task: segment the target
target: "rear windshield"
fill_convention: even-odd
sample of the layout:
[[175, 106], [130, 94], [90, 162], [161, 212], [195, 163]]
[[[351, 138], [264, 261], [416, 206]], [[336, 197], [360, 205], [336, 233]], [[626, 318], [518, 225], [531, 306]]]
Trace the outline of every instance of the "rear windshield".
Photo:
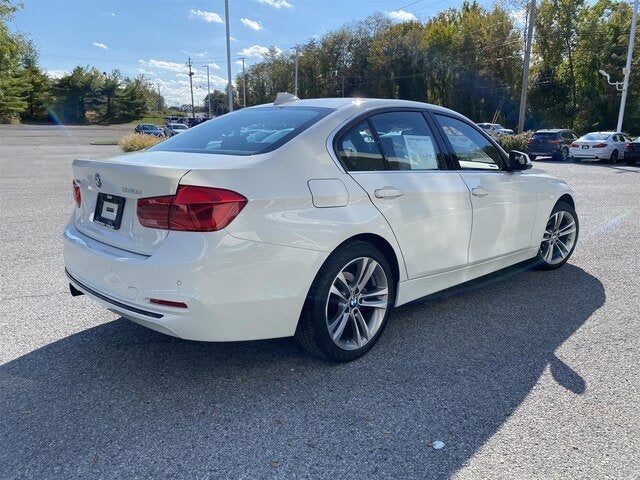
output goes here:
[[211, 153], [234, 155], [248, 155], [265, 153], [279, 147], [330, 113], [335, 110], [328, 108], [320, 108], [288, 106], [289, 107], [265, 107], [245, 109], [230, 113], [204, 123], [188, 130], [178, 136], [174, 136], [149, 149], [156, 151], [173, 151]]
[[589, 133], [580, 138], [582, 139], [580, 140], [596, 140], [600, 141], [601, 140], [605, 140], [609, 138], [610, 134], [602, 133]]
[[532, 138], [537, 139], [547, 139], [554, 138], [558, 136], [558, 133], [546, 132], [537, 132], [533, 134]]

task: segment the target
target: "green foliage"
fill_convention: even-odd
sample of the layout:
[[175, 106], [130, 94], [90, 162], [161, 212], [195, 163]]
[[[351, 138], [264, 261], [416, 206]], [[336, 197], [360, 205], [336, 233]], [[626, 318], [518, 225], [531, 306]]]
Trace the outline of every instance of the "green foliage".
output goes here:
[[20, 8], [18, 4], [14, 4], [8, 0], [0, 0], [0, 124], [14, 121], [28, 106], [25, 97], [31, 87], [26, 81], [26, 75], [20, 64], [20, 56], [25, 47], [25, 41], [22, 36], [9, 31], [7, 23], [15, 12]]
[[150, 147], [159, 143], [164, 139], [152, 135], [148, 135], [140, 134], [135, 133], [135, 134], [126, 135], [119, 141], [119, 145], [123, 150], [125, 152], [130, 152], [142, 150]]
[[531, 137], [533, 132], [529, 131], [520, 134], [512, 135], [503, 135], [498, 137], [497, 139], [500, 144], [507, 153], [511, 150], [515, 150], [523, 152], [526, 152], [527, 143]]
[[[218, 116], [228, 112], [228, 96], [227, 94], [217, 90], [215, 90], [206, 96], [203, 101], [203, 112], [209, 112], [209, 100], [210, 98], [212, 116]], [[242, 92], [242, 83], [240, 83], [238, 92], [241, 98]]]

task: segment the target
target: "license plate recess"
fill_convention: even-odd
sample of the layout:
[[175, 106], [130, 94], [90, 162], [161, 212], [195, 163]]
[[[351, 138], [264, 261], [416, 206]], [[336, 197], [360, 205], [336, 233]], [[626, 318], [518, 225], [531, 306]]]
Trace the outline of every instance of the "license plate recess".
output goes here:
[[103, 193], [99, 193], [97, 199], [94, 215], [94, 222], [98, 223], [118, 231], [120, 227], [123, 215], [125, 201], [125, 197], [116, 196]]

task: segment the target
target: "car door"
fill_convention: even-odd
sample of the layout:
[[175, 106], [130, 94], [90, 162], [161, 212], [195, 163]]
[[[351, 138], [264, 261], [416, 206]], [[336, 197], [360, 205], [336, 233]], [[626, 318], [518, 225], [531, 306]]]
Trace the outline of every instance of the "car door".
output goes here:
[[470, 198], [473, 208], [473, 217], [471, 238], [469, 248], [469, 264], [505, 256], [532, 247], [532, 231], [537, 213], [537, 195], [534, 183], [528, 180], [526, 172], [508, 172], [501, 169], [503, 162], [501, 155], [497, 147], [474, 127], [458, 118], [442, 114], [435, 114], [434, 117], [441, 127], [460, 168], [458, 172], [470, 191]]
[[468, 189], [459, 174], [446, 168], [443, 155], [421, 111], [390, 111], [372, 115], [348, 129], [337, 138], [336, 148], [343, 164], [351, 176], [368, 194], [373, 203], [388, 222], [400, 246], [409, 278], [412, 279], [465, 266], [467, 262], [468, 247], [471, 233], [472, 212]]

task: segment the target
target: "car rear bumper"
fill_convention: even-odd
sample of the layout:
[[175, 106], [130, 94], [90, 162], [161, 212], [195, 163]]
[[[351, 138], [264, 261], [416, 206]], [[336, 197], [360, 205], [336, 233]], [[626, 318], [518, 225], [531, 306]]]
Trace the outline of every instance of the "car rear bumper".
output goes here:
[[[230, 341], [263, 339], [290, 336], [294, 334], [299, 316], [309, 288], [315, 274], [326, 257], [326, 253], [237, 239], [222, 231], [203, 234], [188, 232], [171, 232], [157, 251], [151, 256], [140, 255], [109, 246], [94, 240], [79, 232], [71, 222], [63, 233], [63, 248], [65, 267], [71, 285], [117, 314], [149, 328], [184, 339], [207, 341]], [[151, 303], [151, 298], [186, 305], [186, 308]]]

